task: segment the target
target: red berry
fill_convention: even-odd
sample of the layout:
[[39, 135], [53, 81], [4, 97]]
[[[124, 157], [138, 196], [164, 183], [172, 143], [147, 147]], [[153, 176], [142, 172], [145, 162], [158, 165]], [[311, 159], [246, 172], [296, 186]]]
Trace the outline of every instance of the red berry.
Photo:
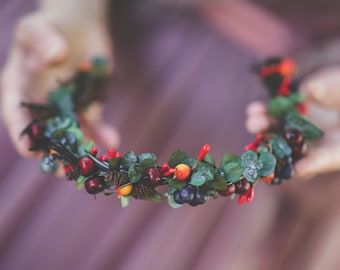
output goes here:
[[248, 193], [248, 192], [252, 186], [251, 183], [244, 179], [241, 180], [235, 183], [235, 193], [240, 194], [244, 194]]
[[299, 144], [295, 145], [292, 149], [292, 156], [294, 160], [297, 160], [301, 158], [305, 155], [306, 155], [307, 151], [308, 148], [306, 143], [302, 141]]
[[161, 174], [159, 170], [155, 168], [147, 168], [145, 172], [145, 178], [151, 186], [157, 186], [157, 185], [161, 179]]
[[98, 154], [98, 150], [94, 145], [91, 150], [91, 154], [94, 156], [96, 156]]
[[227, 185], [227, 189], [220, 191], [218, 191], [219, 195], [225, 197], [232, 195], [234, 192], [235, 194], [235, 191], [236, 189], [234, 184], [229, 184], [231, 185]]
[[85, 181], [85, 187], [86, 191], [90, 194], [95, 194], [104, 190], [105, 181], [98, 177], [94, 177]]
[[107, 156], [103, 155], [99, 157], [99, 160], [102, 161], [107, 161], [108, 160]]
[[113, 147], [109, 147], [111, 148], [108, 148], [108, 156], [111, 160], [112, 159], [115, 157], [115, 149]]
[[29, 135], [32, 140], [33, 140], [39, 137], [43, 134], [44, 130], [44, 127], [42, 125], [38, 124], [33, 124], [30, 129], [29, 131]]
[[206, 144], [201, 147], [203, 148], [201, 148], [197, 158], [198, 162], [199, 161], [203, 160], [206, 155], [207, 155], [211, 148], [212, 147], [208, 144]]
[[94, 163], [90, 158], [86, 157], [84, 157], [79, 160], [80, 172], [80, 174], [83, 176], [87, 176], [91, 175], [94, 171], [95, 165], [94, 167]]

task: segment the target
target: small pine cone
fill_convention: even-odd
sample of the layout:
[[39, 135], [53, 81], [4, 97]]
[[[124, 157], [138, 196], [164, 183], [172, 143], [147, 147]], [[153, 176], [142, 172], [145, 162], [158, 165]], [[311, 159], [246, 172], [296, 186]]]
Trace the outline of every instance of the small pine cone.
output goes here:
[[127, 174], [126, 173], [122, 173], [118, 171], [116, 171], [112, 170], [114, 171], [109, 171], [105, 176], [105, 181], [111, 185], [120, 186], [121, 186], [130, 182], [130, 181]]
[[65, 171], [67, 172], [65, 173], [67, 178], [69, 179], [67, 180], [77, 180], [77, 179], [80, 175], [80, 168], [79, 166], [75, 166], [75, 168]]
[[136, 199], [148, 200], [153, 195], [157, 192], [151, 187], [142, 183], [137, 183], [133, 185], [135, 186], [134, 187], [132, 192], [132, 196]]

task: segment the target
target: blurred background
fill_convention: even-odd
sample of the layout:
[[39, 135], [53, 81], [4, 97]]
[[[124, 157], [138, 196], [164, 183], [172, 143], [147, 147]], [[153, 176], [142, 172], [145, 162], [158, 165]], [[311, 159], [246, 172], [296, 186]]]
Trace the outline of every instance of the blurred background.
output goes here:
[[[13, 148], [4, 125], [0, 123], [0, 269], [116, 269], [184, 269], [263, 269], [339, 269], [340, 217], [337, 192], [340, 187], [339, 175], [335, 174], [304, 182], [292, 180], [277, 188], [259, 184], [256, 188], [255, 200], [252, 204], [240, 205], [228, 199], [209, 200], [205, 205], [195, 208], [187, 206], [173, 210], [165, 203], [160, 205], [134, 200], [128, 208], [120, 210], [119, 201], [113, 197], [97, 196], [96, 200], [83, 190], [76, 190], [73, 183], [40, 172], [35, 160], [20, 157]], [[212, 145], [212, 154], [218, 159], [225, 153], [241, 153], [244, 145], [253, 139], [244, 128], [246, 104], [255, 99], [266, 100], [266, 93], [258, 79], [250, 70], [250, 66], [256, 61], [272, 55], [290, 56], [296, 59], [302, 73], [324, 64], [336, 64], [340, 58], [339, 25], [340, 2], [333, 0], [288, 1], [278, 0], [238, 1], [112, 1], [107, 9], [110, 28], [115, 46], [116, 71], [120, 77], [113, 85], [105, 107], [105, 119], [119, 130], [122, 140], [119, 150], [124, 153], [130, 150], [140, 153], [146, 151], [156, 153], [160, 163], [165, 162], [172, 151], [181, 147], [190, 155], [196, 156], [201, 145], [208, 143]], [[0, 5], [0, 65], [3, 66], [8, 55], [16, 23], [22, 16], [36, 10], [37, 4], [30, 0], [1, 0]]]

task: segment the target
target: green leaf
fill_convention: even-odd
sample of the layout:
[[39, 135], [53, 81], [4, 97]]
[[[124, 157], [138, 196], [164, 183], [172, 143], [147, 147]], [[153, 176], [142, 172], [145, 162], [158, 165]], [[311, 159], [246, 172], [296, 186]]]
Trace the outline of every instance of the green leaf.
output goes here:
[[88, 178], [89, 177], [81, 176], [81, 175], [77, 178], [76, 182], [77, 180], [77, 183], [81, 183], [85, 182]]
[[224, 174], [225, 178], [229, 182], [233, 183], [238, 181], [242, 175], [243, 169], [239, 163], [237, 162], [231, 162], [226, 164], [221, 168]]
[[214, 190], [225, 190], [227, 188], [227, 184], [225, 178], [221, 175], [216, 173], [214, 176], [214, 179], [211, 181], [207, 181], [206, 184]]
[[279, 135], [274, 137], [268, 143], [272, 146], [273, 152], [276, 156], [283, 158], [291, 155], [292, 151], [292, 150], [285, 139]]
[[74, 106], [72, 98], [72, 94], [70, 91], [70, 89], [64, 88], [62, 88], [57, 91], [53, 91], [49, 93], [49, 97], [48, 98], [50, 102], [59, 108], [61, 113], [64, 115], [74, 114], [73, 111]]
[[109, 166], [110, 169], [113, 170], [118, 170], [120, 167], [120, 165], [122, 161], [122, 157], [118, 157], [120, 158], [113, 158], [108, 160]]
[[124, 168], [127, 168], [137, 163], [137, 158], [136, 154], [132, 151], [130, 151], [126, 153], [122, 158], [122, 164]]
[[191, 168], [196, 164], [197, 160], [193, 158], [187, 158], [182, 161], [184, 162], [180, 162], [187, 165]]
[[214, 176], [213, 176], [215, 171], [214, 167], [210, 164], [202, 162], [199, 162], [197, 166], [197, 167], [196, 171], [201, 173], [201, 175], [203, 175], [207, 181], [212, 180], [213, 180]]
[[182, 149], [179, 149], [177, 150], [171, 154], [171, 155], [168, 162], [169, 166], [173, 168], [177, 165], [181, 163], [183, 163], [184, 160], [187, 159], [187, 155], [186, 154]]
[[146, 169], [151, 168], [156, 166], [156, 161], [154, 159], [148, 158], [147, 159], [143, 159], [138, 165], [137, 168], [140, 173], [143, 173]]
[[291, 93], [288, 97], [290, 100], [296, 104], [301, 103], [304, 101], [305, 101], [305, 96], [303, 95], [299, 92], [294, 92], [296, 93]]
[[187, 185], [186, 181], [179, 181], [175, 179], [171, 178], [168, 178], [167, 181], [169, 185], [169, 187], [175, 188], [176, 189], [180, 189]]
[[135, 165], [133, 165], [129, 167], [128, 174], [129, 180], [130, 178], [131, 183], [135, 183], [141, 180], [142, 178], [142, 174], [137, 170], [137, 166]]
[[307, 141], [317, 140], [323, 137], [324, 136], [324, 132], [313, 124], [308, 121], [307, 119], [300, 115], [296, 114], [288, 114], [285, 120], [285, 124], [284, 128], [287, 129], [291, 128], [295, 128], [299, 129], [302, 133], [304, 140]]
[[84, 185], [84, 182], [79, 182], [81, 183], [76, 182], [76, 189], [78, 190], [83, 189]]
[[269, 148], [266, 146], [260, 146], [257, 148], [257, 152], [261, 154], [262, 153], [268, 153], [269, 152]]
[[82, 132], [78, 127], [72, 126], [68, 128], [67, 127], [67, 132], [69, 132], [73, 134], [74, 135], [75, 135], [77, 142], [80, 143], [83, 141], [83, 137], [84, 137]]
[[168, 204], [173, 208], [178, 208], [182, 206], [181, 204], [178, 204], [175, 202], [172, 194], [168, 194], [167, 196], [168, 200]]
[[275, 169], [276, 164], [276, 160], [275, 156], [268, 152], [266, 153], [262, 153], [260, 156], [259, 160], [262, 161], [263, 165], [263, 168], [259, 170], [260, 175], [263, 176], [267, 176], [273, 173]]
[[90, 152], [92, 149], [93, 145], [94, 145], [92, 140], [88, 140], [87, 142], [81, 145], [78, 149], [78, 153], [80, 156], [84, 156], [88, 153], [85, 152]]
[[255, 161], [253, 166], [248, 166], [243, 169], [242, 174], [249, 182], [254, 182], [259, 179], [260, 175], [258, 172], [257, 168], [256, 170]]
[[222, 167], [226, 164], [230, 162], [234, 162], [240, 160], [240, 159], [237, 155], [233, 154], [224, 154], [224, 155], [221, 160], [220, 163], [220, 167]]
[[215, 160], [211, 154], [209, 153], [207, 153], [204, 158], [203, 161], [205, 161], [205, 162], [214, 166], [215, 164]]
[[154, 192], [145, 198], [142, 199], [145, 200], [152, 202], [160, 203], [164, 200], [162, 200], [162, 195], [159, 193], [155, 191], [156, 192]]
[[151, 153], [143, 153], [139, 155], [138, 158], [137, 157], [139, 163], [140, 163], [144, 160], [149, 159], [153, 160], [155, 164], [157, 162], [157, 158], [155, 154]]
[[120, 199], [120, 204], [122, 208], [124, 208], [128, 206], [129, 206], [129, 202], [130, 196], [121, 196]]
[[192, 184], [194, 186], [202, 186], [206, 181], [207, 180], [204, 172], [200, 172], [198, 171], [194, 173], [193, 173], [191, 177], [190, 184]]
[[247, 165], [249, 162], [252, 163], [252, 161], [256, 161], [258, 158], [258, 154], [255, 152], [250, 150], [245, 152], [241, 155], [241, 166], [243, 167], [247, 166]]
[[286, 116], [288, 113], [296, 111], [295, 104], [293, 101], [286, 97], [280, 96], [273, 98], [269, 101], [269, 105], [268, 109], [269, 113], [275, 117], [280, 119]]

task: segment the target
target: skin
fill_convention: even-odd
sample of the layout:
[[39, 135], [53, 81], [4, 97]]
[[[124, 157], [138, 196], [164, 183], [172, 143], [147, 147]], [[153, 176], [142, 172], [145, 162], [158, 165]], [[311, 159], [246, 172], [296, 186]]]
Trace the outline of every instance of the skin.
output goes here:
[[[20, 108], [20, 101], [44, 103], [49, 90], [55, 85], [56, 78], [63, 79], [69, 78], [79, 63], [94, 56], [105, 56], [113, 62], [112, 49], [106, 29], [105, 13], [106, 9], [106, 0], [75, 0], [71, 1], [63, 0], [41, 0], [37, 11], [21, 19], [18, 23], [15, 32], [11, 51], [1, 75], [1, 106], [3, 119], [13, 143], [19, 153], [24, 156], [30, 156], [34, 154], [28, 151], [29, 143], [27, 136], [19, 139], [19, 134], [30, 121], [26, 111]], [[250, 2], [246, 1], [210, 1], [202, 0], [195, 2], [195, 7], [204, 19], [223, 37], [233, 40], [241, 46], [259, 56], [286, 51], [290, 48], [290, 34], [286, 27], [277, 19]], [[98, 104], [94, 104], [80, 117], [83, 130], [87, 136], [104, 145], [117, 146], [120, 140], [116, 130], [102, 122], [101, 117], [102, 107]], [[263, 31], [264, 26], [267, 30]]]
[[[18, 152], [24, 156], [30, 156], [34, 154], [28, 151], [29, 143], [27, 136], [19, 139], [19, 134], [30, 121], [27, 111], [20, 108], [20, 101], [33, 102], [44, 102], [49, 90], [56, 85], [55, 78], [66, 79], [70, 77], [78, 64], [85, 59], [90, 59], [95, 56], [105, 56], [112, 64], [111, 46], [106, 32], [104, 16], [105, 4], [104, 0], [76, 0], [71, 2], [64, 0], [58, 1], [44, 0], [39, 3], [39, 9], [35, 12], [24, 17], [18, 22], [14, 35], [11, 50], [1, 75], [1, 106], [4, 123], [8, 130], [11, 139]], [[119, 142], [119, 136], [116, 130], [101, 121], [102, 108], [100, 104], [93, 104], [81, 117], [82, 125], [87, 136], [100, 143], [107, 145], [116, 146]]]
[[[311, 121], [319, 125], [325, 132], [324, 138], [310, 147], [307, 156], [300, 160], [295, 164], [296, 176], [305, 179], [321, 174], [336, 172], [340, 170], [340, 127], [339, 123], [340, 97], [340, 67], [330, 67], [322, 70], [309, 77], [304, 83], [302, 87], [302, 91], [305, 95], [309, 104], [311, 104], [311, 110], [310, 117]], [[246, 127], [248, 131], [255, 134], [266, 130], [276, 122], [268, 115], [265, 105], [258, 102], [250, 103], [247, 109], [247, 116]], [[313, 112], [313, 108], [317, 108], [317, 112]]]

